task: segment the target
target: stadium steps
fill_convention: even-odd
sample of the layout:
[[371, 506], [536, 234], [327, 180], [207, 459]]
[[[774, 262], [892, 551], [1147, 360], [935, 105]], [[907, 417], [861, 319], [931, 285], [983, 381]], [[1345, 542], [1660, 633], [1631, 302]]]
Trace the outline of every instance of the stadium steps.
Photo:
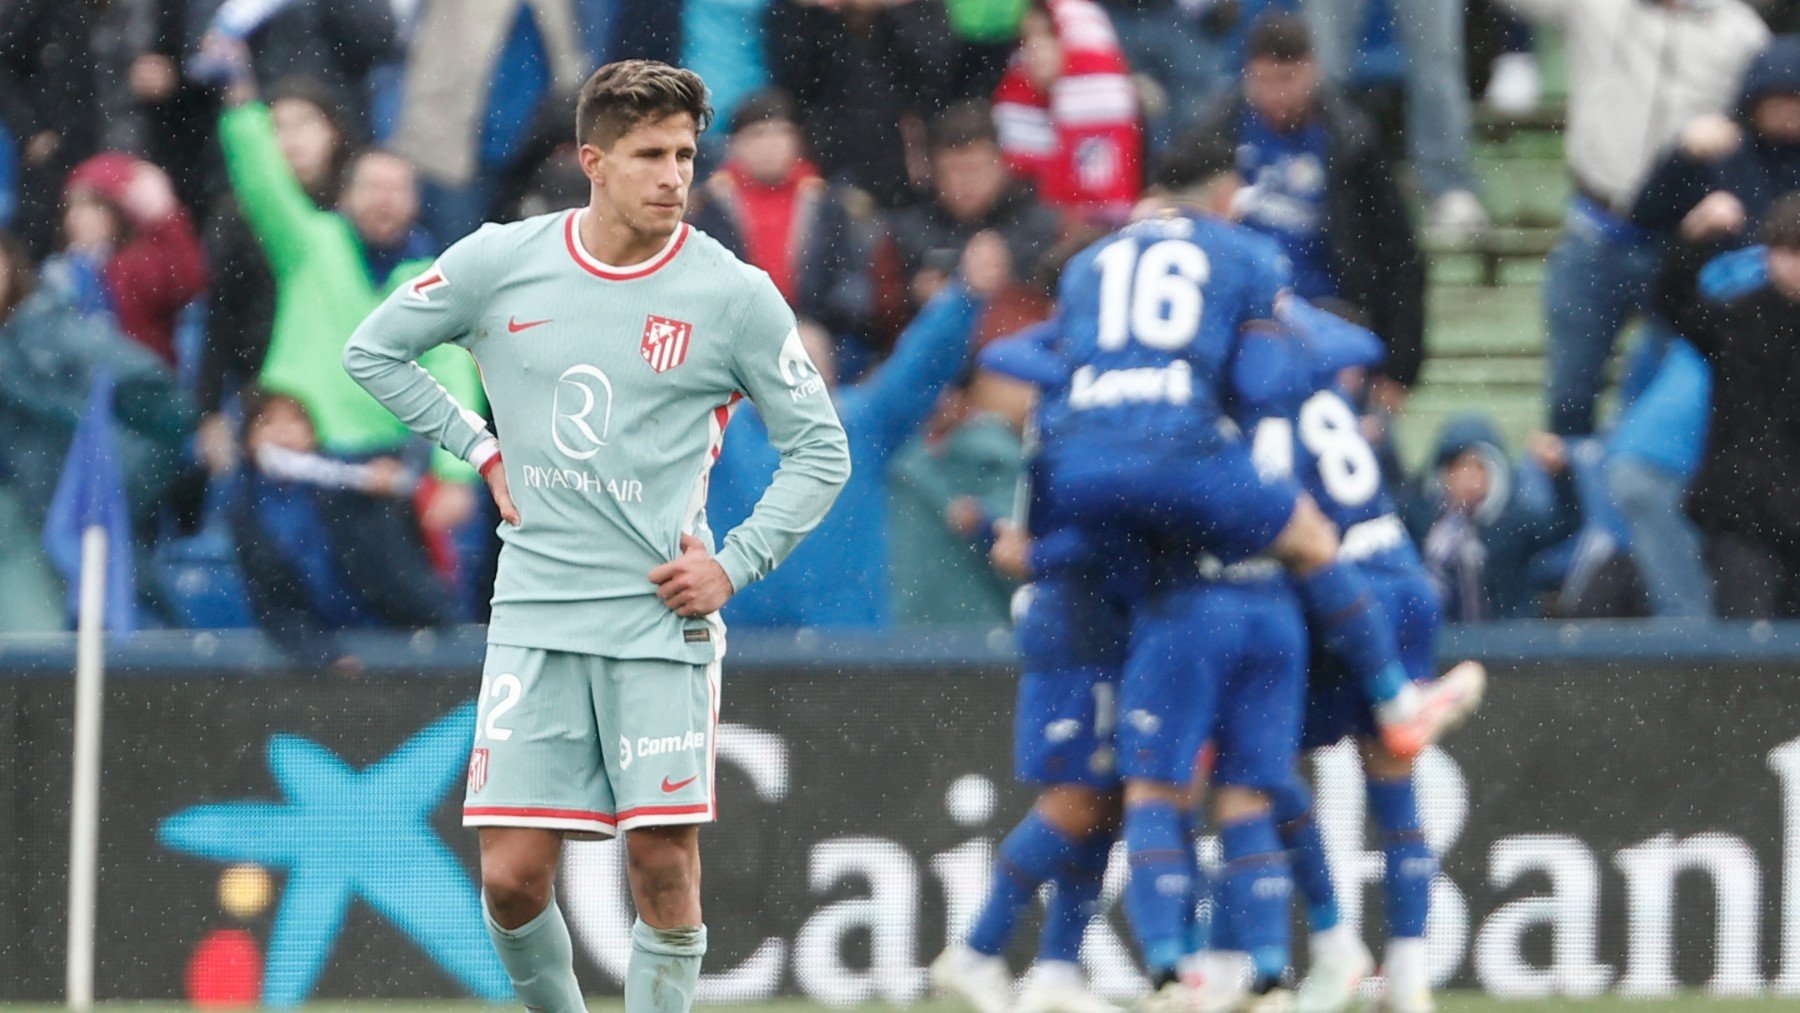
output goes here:
[[1435, 270], [1430, 295], [1426, 358], [1421, 378], [1397, 424], [1396, 441], [1402, 461], [1415, 468], [1430, 458], [1441, 424], [1452, 415], [1475, 412], [1491, 416], [1512, 450], [1517, 451], [1527, 433], [1543, 425], [1544, 411], [1542, 396], [1544, 338], [1538, 280], [1542, 270], [1517, 272], [1531, 277], [1495, 287], [1440, 279], [1451, 272]]

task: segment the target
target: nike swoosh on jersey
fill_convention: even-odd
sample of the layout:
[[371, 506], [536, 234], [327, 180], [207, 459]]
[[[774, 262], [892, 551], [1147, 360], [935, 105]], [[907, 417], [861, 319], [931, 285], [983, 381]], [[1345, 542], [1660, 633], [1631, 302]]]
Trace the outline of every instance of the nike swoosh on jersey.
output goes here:
[[523, 322], [519, 322], [514, 318], [510, 318], [507, 325], [510, 333], [518, 333], [527, 329], [551, 322], [551, 318], [540, 320]]
[[665, 775], [661, 785], [661, 790], [665, 793], [672, 793], [678, 791], [695, 781], [698, 775], [693, 775], [681, 781], [672, 783]]

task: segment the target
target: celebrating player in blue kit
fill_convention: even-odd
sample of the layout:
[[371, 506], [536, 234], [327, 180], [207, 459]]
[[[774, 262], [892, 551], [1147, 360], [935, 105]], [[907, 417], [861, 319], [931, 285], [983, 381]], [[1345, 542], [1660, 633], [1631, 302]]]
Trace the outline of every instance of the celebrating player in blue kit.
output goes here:
[[[1396, 513], [1377, 458], [1337, 377], [1346, 368], [1378, 365], [1383, 350], [1376, 336], [1296, 299], [1285, 302], [1278, 316], [1293, 339], [1284, 346], [1304, 383], [1294, 404], [1264, 407], [1273, 414], [1257, 423], [1256, 457], [1265, 470], [1295, 476], [1343, 534], [1340, 559], [1362, 569], [1391, 622], [1409, 679], [1427, 687], [1424, 706], [1437, 712], [1444, 728], [1460, 722], [1478, 705], [1486, 680], [1481, 665], [1467, 661], [1435, 680], [1435, 639], [1441, 620], [1440, 602]], [[1310, 751], [1355, 735], [1361, 743], [1369, 806], [1384, 855], [1390, 941], [1384, 962], [1387, 986], [1381, 1007], [1405, 1013], [1426, 1013], [1433, 1008], [1423, 939], [1431, 882], [1438, 866], [1421, 833], [1412, 780], [1413, 759], [1392, 754], [1375, 733], [1374, 711], [1360, 684], [1334, 657], [1314, 646], [1301, 746]], [[1334, 885], [1309, 793], [1296, 771], [1272, 794], [1276, 821], [1312, 926], [1311, 968], [1296, 997], [1300, 1013], [1334, 1013], [1351, 1005], [1361, 979], [1373, 970], [1373, 960], [1361, 940], [1340, 923]], [[1241, 977], [1227, 972], [1209, 975], [1207, 1007], [1228, 1008]], [[1215, 947], [1234, 949], [1228, 923]], [[1243, 963], [1228, 957], [1213, 964], [1214, 968]]]

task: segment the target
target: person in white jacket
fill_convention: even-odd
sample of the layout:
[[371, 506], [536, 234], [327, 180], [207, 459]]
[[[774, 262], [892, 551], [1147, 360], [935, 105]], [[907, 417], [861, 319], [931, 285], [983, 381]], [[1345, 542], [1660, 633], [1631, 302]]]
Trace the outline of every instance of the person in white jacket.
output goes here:
[[[1563, 144], [1575, 188], [1563, 235], [1546, 264], [1547, 392], [1550, 431], [1565, 436], [1590, 434], [1614, 340], [1628, 319], [1644, 309], [1660, 258], [1648, 236], [1625, 219], [1643, 181], [1662, 154], [1698, 116], [1724, 111], [1735, 97], [1744, 68], [1770, 37], [1767, 27], [1743, 0], [1501, 0], [1502, 4], [1527, 19], [1558, 25], [1564, 33], [1569, 80], [1568, 125]], [[1704, 137], [1683, 141], [1703, 145]]]

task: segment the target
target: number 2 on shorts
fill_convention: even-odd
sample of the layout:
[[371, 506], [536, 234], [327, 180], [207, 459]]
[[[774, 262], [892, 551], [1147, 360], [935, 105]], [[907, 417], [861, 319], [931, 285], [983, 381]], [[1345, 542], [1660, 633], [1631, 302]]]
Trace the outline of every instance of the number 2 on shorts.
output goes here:
[[483, 738], [494, 741], [508, 741], [513, 733], [513, 729], [500, 725], [500, 718], [517, 706], [523, 693], [523, 684], [515, 674], [503, 673], [495, 677], [486, 694], [488, 702], [497, 701], [488, 710], [481, 731]]

